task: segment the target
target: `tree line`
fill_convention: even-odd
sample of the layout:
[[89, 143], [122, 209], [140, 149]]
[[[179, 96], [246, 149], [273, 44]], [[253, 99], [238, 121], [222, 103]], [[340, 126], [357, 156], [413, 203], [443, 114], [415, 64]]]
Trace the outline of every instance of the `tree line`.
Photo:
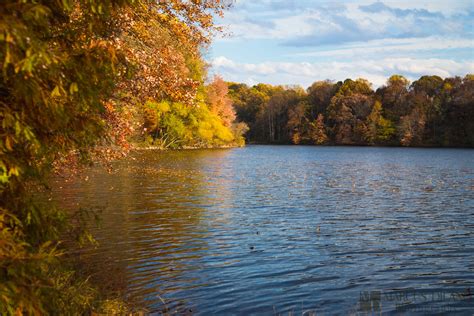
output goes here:
[[374, 91], [370, 83], [364, 79], [348, 79], [343, 82], [317, 81], [305, 90], [301, 87], [279, 86], [260, 84], [250, 87], [244, 84], [229, 82], [229, 93], [239, 120], [246, 123], [250, 128], [246, 135], [248, 141], [252, 143], [264, 143], [336, 145], [430, 146], [474, 147], [474, 74], [463, 77], [454, 77], [442, 79], [438, 76], [424, 76], [411, 83], [401, 75], [392, 75], [384, 85]]

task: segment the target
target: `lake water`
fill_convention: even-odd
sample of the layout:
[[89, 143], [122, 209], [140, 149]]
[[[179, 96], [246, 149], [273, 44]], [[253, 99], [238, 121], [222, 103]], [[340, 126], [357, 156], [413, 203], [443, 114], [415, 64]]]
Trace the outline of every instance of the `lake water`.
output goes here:
[[123, 293], [128, 300], [152, 313], [222, 314], [241, 314], [284, 315], [395, 313], [455, 313], [471, 315], [474, 309], [474, 150], [352, 147], [249, 146], [244, 148], [219, 150], [160, 151], [140, 151], [117, 163], [111, 174], [95, 168], [87, 173], [88, 180], [62, 184], [58, 192], [66, 205], [101, 210], [102, 224], [93, 231], [101, 246], [85, 251], [81, 256], [87, 263], [89, 271], [108, 290]]

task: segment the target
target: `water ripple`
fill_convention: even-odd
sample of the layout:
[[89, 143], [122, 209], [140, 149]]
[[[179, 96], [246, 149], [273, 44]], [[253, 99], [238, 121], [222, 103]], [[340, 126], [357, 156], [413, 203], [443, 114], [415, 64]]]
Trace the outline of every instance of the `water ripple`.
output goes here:
[[474, 306], [474, 260], [474, 150], [455, 149], [369, 148], [347, 147], [250, 146], [242, 149], [161, 152], [145, 151], [134, 153], [133, 158], [118, 163], [112, 175], [98, 169], [89, 171], [89, 181], [62, 183], [58, 195], [68, 207], [102, 208], [102, 225], [94, 231], [100, 246], [84, 255], [91, 270], [104, 287], [123, 294], [132, 302], [152, 313], [173, 312], [189, 314], [335, 314], [366, 314], [381, 312], [410, 314], [455, 312], [466, 315]]

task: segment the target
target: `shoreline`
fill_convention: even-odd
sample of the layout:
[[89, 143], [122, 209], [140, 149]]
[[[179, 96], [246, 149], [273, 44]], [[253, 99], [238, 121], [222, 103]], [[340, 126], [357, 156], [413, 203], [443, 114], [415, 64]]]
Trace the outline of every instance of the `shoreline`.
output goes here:
[[211, 149], [222, 149], [241, 148], [247, 146], [245, 145], [240, 146], [238, 145], [224, 145], [222, 146], [201, 147], [195, 146], [184, 146], [180, 148], [174, 148], [176, 149], [170, 148], [165, 148], [158, 146], [135, 147], [132, 147], [131, 150], [153, 150], [168, 151], [189, 150]]
[[424, 146], [412, 146], [390, 145], [378, 145], [356, 144], [326, 144], [322, 145], [308, 144], [299, 144], [277, 143], [247, 143], [244, 145], [231, 145], [217, 146], [207, 147], [185, 146], [181, 148], [171, 149], [173, 148], [164, 148], [157, 146], [136, 147], [132, 147], [131, 150], [135, 150], [139, 151], [144, 150], [176, 151], [181, 150], [222, 149], [242, 148], [248, 146], [287, 146], [296, 147], [300, 146], [307, 147], [356, 147], [379, 148], [401, 148], [434, 149], [474, 149], [474, 147], [456, 146], [432, 146], [428, 145]]
[[294, 146], [317, 147], [372, 147], [377, 148], [375, 147], [384, 148], [418, 148], [449, 149], [474, 149], [474, 147], [458, 146], [445, 146], [427, 145], [413, 146], [391, 145], [385, 145], [379, 144], [375, 145], [363, 144], [323, 144], [319, 145], [315, 144], [302, 144], [280, 143], [247, 143], [243, 146], [252, 145], [275, 146]]

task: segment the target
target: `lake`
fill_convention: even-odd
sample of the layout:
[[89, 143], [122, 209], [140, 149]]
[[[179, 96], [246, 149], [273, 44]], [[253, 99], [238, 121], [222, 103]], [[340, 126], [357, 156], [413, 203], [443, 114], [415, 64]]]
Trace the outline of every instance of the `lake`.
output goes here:
[[83, 251], [81, 255], [91, 273], [108, 290], [123, 294], [129, 301], [151, 313], [214, 314], [311, 315], [315, 314], [420, 313], [456, 313], [470, 315], [474, 309], [474, 150], [356, 147], [259, 146], [232, 149], [165, 151], [138, 151], [114, 165], [114, 171], [110, 174], [98, 168], [88, 171], [86, 180], [64, 183], [56, 191], [64, 204], [70, 207], [100, 210], [102, 221], [93, 231], [100, 244], [97, 248]]

